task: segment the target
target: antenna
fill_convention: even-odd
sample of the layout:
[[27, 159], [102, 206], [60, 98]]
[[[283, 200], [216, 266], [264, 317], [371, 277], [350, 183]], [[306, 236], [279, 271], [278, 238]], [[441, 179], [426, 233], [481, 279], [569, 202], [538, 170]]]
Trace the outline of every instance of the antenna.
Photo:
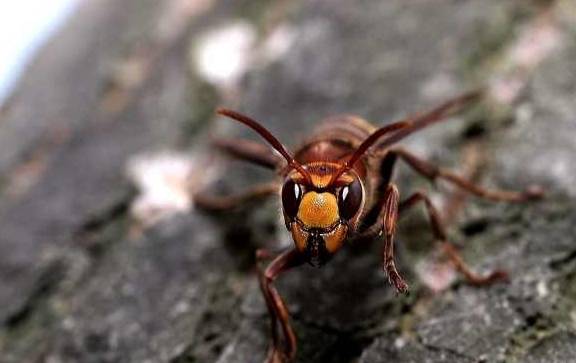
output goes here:
[[333, 176], [328, 184], [329, 185], [335, 181], [344, 173], [353, 167], [353, 166], [359, 159], [378, 139], [386, 134], [394, 131], [412, 126], [412, 123], [408, 122], [401, 121], [380, 128], [374, 132], [366, 139], [362, 143], [356, 150], [354, 153], [344, 164]]
[[353, 167], [356, 162], [362, 157], [364, 153], [382, 137], [390, 132], [397, 131], [376, 146], [380, 149], [382, 149], [390, 146], [419, 130], [442, 120], [461, 111], [463, 107], [470, 103], [479, 99], [483, 95], [481, 90], [471, 91], [458, 97], [448, 101], [434, 109], [423, 114], [414, 116], [408, 118], [382, 127], [370, 135], [356, 150], [350, 158], [337, 172], [331, 179], [330, 184], [337, 180], [338, 177]]
[[292, 157], [280, 141], [275, 137], [263, 126], [252, 118], [231, 110], [223, 108], [218, 108], [215, 113], [228, 117], [246, 125], [255, 131], [271, 145], [276, 150], [285, 158], [288, 163], [288, 165], [295, 169], [306, 178], [309, 183], [312, 184], [311, 176], [310, 175], [305, 168]]

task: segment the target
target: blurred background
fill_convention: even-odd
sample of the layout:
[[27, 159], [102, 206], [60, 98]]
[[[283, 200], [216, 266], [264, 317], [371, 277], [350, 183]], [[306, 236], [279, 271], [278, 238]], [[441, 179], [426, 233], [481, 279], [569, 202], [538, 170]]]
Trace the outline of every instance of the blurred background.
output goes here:
[[176, 0], [48, 0], [36, 3], [0, 2], [0, 307], [0, 362], [263, 362], [269, 337], [267, 314], [255, 278], [253, 251], [260, 246], [278, 250], [291, 244], [279, 220], [277, 199], [222, 213], [206, 213], [194, 207], [194, 193], [234, 194], [276, 175], [224, 157], [209, 145], [215, 137], [257, 138], [248, 130], [213, 114], [218, 105], [238, 110], [259, 120], [291, 148], [298, 146], [321, 119], [338, 113], [356, 114], [378, 125], [431, 108], [467, 90], [484, 87], [487, 97], [470, 111], [411, 137], [405, 143], [414, 153], [490, 187], [520, 190], [537, 183], [548, 191], [544, 201], [522, 204], [493, 203], [467, 198], [442, 183], [429, 184], [401, 165], [397, 178], [403, 198], [417, 189], [427, 189], [440, 209], [447, 196], [457, 196], [464, 206], [459, 215], [445, 216], [451, 223], [450, 235], [474, 269], [484, 273], [500, 267], [510, 272], [510, 282], [480, 289], [467, 286], [436, 251], [424, 213], [417, 210], [402, 221], [398, 237], [399, 265], [412, 287], [410, 296], [395, 296], [379, 266], [380, 242], [343, 251], [322, 270], [305, 266], [283, 276], [277, 284], [290, 309], [300, 344], [297, 362], [571, 362], [576, 355], [576, 168], [573, 161], [576, 154], [576, 2], [572, 0], [400, 0], [332, 1]]
[[74, 9], [77, 2], [76, 0], [50, 0], [35, 4], [20, 2], [4, 2], [0, 4], [0, 13], [3, 14], [0, 31], [0, 57], [3, 61], [0, 65], [0, 104], [6, 97], [10, 93], [22, 72], [35, 53], [44, 43], [59, 27], [67, 18]]

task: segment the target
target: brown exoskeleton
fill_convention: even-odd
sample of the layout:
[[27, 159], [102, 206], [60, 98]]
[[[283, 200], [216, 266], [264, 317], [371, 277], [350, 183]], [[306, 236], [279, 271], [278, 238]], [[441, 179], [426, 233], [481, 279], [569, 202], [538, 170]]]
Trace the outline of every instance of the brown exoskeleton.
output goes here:
[[399, 158], [426, 178], [432, 180], [441, 179], [473, 195], [495, 201], [524, 201], [541, 196], [542, 192], [537, 186], [522, 192], [486, 190], [447, 170], [434, 166], [395, 144], [412, 133], [437, 122], [459, 111], [466, 105], [479, 98], [479, 92], [471, 92], [451, 100], [428, 112], [377, 128], [362, 119], [351, 116], [333, 117], [319, 127], [310, 139], [292, 155], [268, 130], [251, 118], [227, 109], [218, 109], [218, 113], [245, 124], [261, 135], [280, 155], [273, 154], [265, 145], [245, 140], [219, 140], [216, 145], [231, 155], [278, 171], [282, 182], [259, 186], [241, 196], [222, 198], [199, 196], [195, 202], [202, 207], [212, 209], [227, 209], [252, 198], [280, 194], [285, 224], [294, 242], [294, 247], [276, 256], [264, 250], [257, 251], [257, 259], [274, 258], [265, 270], [258, 269], [261, 288], [270, 314], [272, 342], [266, 363], [288, 362], [294, 358], [296, 350], [296, 338], [289, 321], [289, 313], [273, 282], [282, 272], [305, 263], [321, 267], [351, 239], [383, 236], [382, 265], [391, 283], [400, 294], [408, 291], [408, 286], [395, 266], [393, 242], [398, 216], [419, 203], [423, 203], [428, 213], [434, 237], [440, 242], [444, 252], [469, 283], [476, 285], [487, 284], [507, 277], [503, 271], [495, 271], [485, 276], [480, 276], [471, 271], [448, 240], [439, 214], [425, 193], [417, 192], [401, 201], [398, 189], [392, 179], [394, 165]]

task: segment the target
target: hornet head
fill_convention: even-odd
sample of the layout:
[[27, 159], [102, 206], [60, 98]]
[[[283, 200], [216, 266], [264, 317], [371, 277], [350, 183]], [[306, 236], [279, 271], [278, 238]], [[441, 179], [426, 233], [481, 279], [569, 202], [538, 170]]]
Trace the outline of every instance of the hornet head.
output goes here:
[[364, 187], [360, 179], [352, 169], [339, 177], [335, 182], [330, 182], [334, 174], [341, 166], [334, 163], [320, 162], [306, 165], [305, 168], [310, 177], [310, 182], [295, 171], [290, 173], [286, 179], [282, 188], [282, 208], [287, 229], [291, 232], [296, 247], [311, 265], [320, 266], [327, 262], [342, 246], [349, 230], [354, 230], [359, 219], [364, 201]]

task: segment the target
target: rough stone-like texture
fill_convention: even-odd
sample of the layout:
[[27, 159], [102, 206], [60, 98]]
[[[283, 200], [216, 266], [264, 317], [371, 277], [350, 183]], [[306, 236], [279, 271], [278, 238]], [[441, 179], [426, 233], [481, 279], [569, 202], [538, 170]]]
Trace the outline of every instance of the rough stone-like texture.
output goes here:
[[567, 75], [576, 74], [576, 64], [568, 59], [576, 55], [576, 45], [572, 40], [563, 49], [550, 56], [540, 67], [528, 89], [526, 99], [519, 107], [518, 112], [521, 117], [517, 127], [509, 132], [505, 142], [499, 139], [496, 153], [500, 156], [496, 164], [500, 174], [504, 180], [510, 180], [522, 170], [522, 177], [555, 186], [554, 189], [573, 196], [576, 192], [575, 184], [571, 182], [576, 176], [576, 169], [573, 164], [573, 157], [576, 152], [576, 146], [573, 140], [572, 136], [576, 130], [576, 117], [572, 100], [576, 95], [576, 86]]
[[544, 339], [531, 349], [524, 360], [527, 362], [569, 362], [574, 360], [575, 354], [575, 349], [576, 338], [573, 333], [562, 332], [547, 339]]
[[[483, 274], [497, 267], [510, 272], [510, 282], [476, 289], [458, 280], [442, 292], [434, 293], [418, 278], [424, 273], [416, 268], [432, 251], [427, 223], [417, 212], [404, 219], [398, 237], [399, 266], [411, 285], [410, 296], [395, 296], [379, 266], [379, 243], [348, 248], [321, 270], [305, 266], [281, 277], [277, 284], [291, 311], [299, 342], [297, 362], [570, 362], [576, 354], [576, 210], [574, 201], [576, 116], [575, 22], [573, 1], [376, 1], [317, 0], [296, 2], [214, 1], [88, 1], [68, 24], [43, 50], [0, 115], [0, 362], [262, 362], [269, 339], [267, 314], [254, 274], [252, 255], [255, 246], [277, 247], [288, 240], [283, 228], [277, 228], [277, 201], [213, 216], [195, 210], [143, 230], [128, 214], [136, 192], [125, 179], [126, 164], [132, 155], [161, 148], [184, 150], [199, 158], [209, 153], [205, 140], [214, 132], [253, 138], [253, 133], [221, 119], [211, 124], [213, 108], [220, 103], [239, 109], [264, 122], [281, 139], [294, 146], [321, 118], [336, 113], [354, 113], [381, 124], [431, 106], [511, 70], [497, 64], [525, 65], [543, 38], [537, 36], [533, 47], [514, 52], [516, 38], [523, 30], [538, 32], [536, 19], [545, 18], [561, 35], [556, 47], [521, 72], [524, 84], [515, 102], [503, 105], [492, 99], [473, 112], [415, 135], [405, 143], [417, 153], [443, 165], [455, 167], [469, 148], [481, 155], [481, 183], [516, 188], [539, 182], [549, 190], [546, 200], [516, 205], [470, 200], [450, 230], [450, 237], [462, 246], [465, 259]], [[195, 66], [195, 53], [205, 34], [239, 22], [256, 36], [250, 47], [251, 63], [239, 81], [212, 85]], [[229, 163], [213, 190], [233, 192], [271, 175], [239, 163]], [[401, 166], [398, 178], [403, 197], [426, 184]], [[283, 43], [285, 50], [270, 51], [273, 41]], [[436, 202], [440, 194], [430, 188]]]

